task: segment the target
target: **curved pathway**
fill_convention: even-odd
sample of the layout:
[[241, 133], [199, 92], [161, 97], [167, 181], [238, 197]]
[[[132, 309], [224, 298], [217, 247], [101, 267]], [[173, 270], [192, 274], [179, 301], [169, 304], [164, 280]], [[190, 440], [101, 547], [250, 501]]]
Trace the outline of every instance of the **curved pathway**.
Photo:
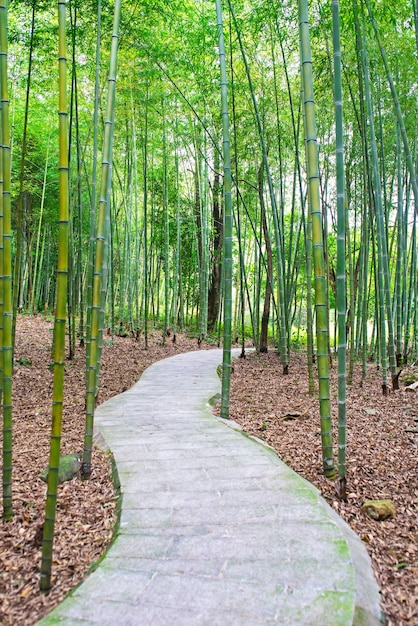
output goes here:
[[221, 384], [215, 370], [222, 358], [221, 349], [181, 354], [156, 363], [147, 369], [133, 388], [101, 405], [96, 412], [96, 424], [115, 457], [123, 498], [119, 534], [98, 568], [39, 624], [122, 626], [251, 626], [281, 624], [300, 626], [378, 625], [381, 618], [378, 591], [367, 554], [359, 539], [325, 502], [314, 487], [283, 464], [270, 448], [243, 434], [234, 423], [215, 418], [207, 405], [207, 400], [218, 392]]

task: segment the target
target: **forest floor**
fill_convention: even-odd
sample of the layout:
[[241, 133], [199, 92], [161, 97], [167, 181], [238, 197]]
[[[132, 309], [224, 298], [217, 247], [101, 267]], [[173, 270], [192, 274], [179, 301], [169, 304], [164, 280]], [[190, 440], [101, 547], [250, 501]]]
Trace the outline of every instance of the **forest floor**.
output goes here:
[[[418, 434], [405, 430], [418, 428], [418, 391], [406, 391], [402, 382], [399, 390], [382, 396], [381, 375], [374, 364], [368, 364], [367, 376], [362, 384], [360, 364], [355, 374], [352, 385], [347, 387], [347, 502], [339, 501], [334, 484], [323, 476], [321, 444], [319, 424], [318, 393], [309, 395], [306, 354], [292, 354], [288, 377], [284, 376], [278, 355], [273, 351], [265, 354], [252, 353], [235, 361], [231, 392], [230, 417], [240, 424], [246, 432], [263, 440], [273, 447], [284, 462], [316, 486], [328, 502], [361, 538], [370, 554], [376, 578], [382, 591], [382, 607], [387, 616], [389, 626], [418, 626], [418, 471], [417, 462]], [[362, 502], [369, 500], [392, 499], [396, 508], [396, 518], [384, 521], [374, 521], [360, 512]], [[335, 361], [331, 370], [332, 383], [331, 396], [334, 434], [337, 432], [337, 367]], [[407, 373], [418, 376], [418, 367], [402, 372], [401, 379]]]
[[[106, 454], [95, 449], [93, 455], [91, 480], [82, 482], [79, 476], [60, 485], [57, 502], [57, 514], [53, 554], [52, 590], [46, 594], [39, 591], [39, 569], [41, 561], [42, 533], [47, 485], [38, 478], [39, 473], [48, 466], [52, 397], [53, 373], [50, 367], [53, 323], [41, 317], [25, 317], [18, 318], [14, 362], [13, 403], [14, 434], [13, 439], [13, 488], [14, 516], [11, 522], [0, 521], [0, 626], [29, 626], [41, 618], [63, 599], [68, 592], [84, 578], [92, 563], [98, 561], [111, 541], [115, 520], [115, 502], [110, 460]], [[138, 380], [145, 369], [154, 362], [179, 353], [198, 349], [197, 340], [178, 335], [175, 345], [169, 336], [163, 346], [161, 333], [150, 334], [148, 349], [144, 348], [144, 339], [104, 336], [103, 352], [98, 404], [130, 388]], [[77, 347], [75, 356], [71, 361], [67, 360], [65, 370], [65, 394], [61, 454], [81, 452], [83, 448], [85, 393], [85, 348]]]
[[[404, 430], [418, 426], [418, 394], [401, 390], [383, 397], [376, 368], [370, 364], [367, 378], [361, 387], [358, 373], [348, 392], [348, 501], [343, 503], [338, 500], [332, 483], [323, 477], [318, 426], [318, 399], [307, 392], [306, 357], [302, 354], [292, 355], [290, 374], [284, 377], [275, 351], [264, 355], [251, 354], [236, 361], [232, 377], [231, 416], [250, 433], [267, 441], [286, 463], [318, 487], [328, 501], [361, 537], [370, 553], [376, 576], [383, 593], [383, 607], [389, 618], [388, 626], [410, 626], [418, 624], [417, 473], [416, 459], [418, 435]], [[0, 623], [4, 626], [29, 626], [50, 611], [88, 572], [91, 564], [99, 559], [111, 541], [115, 519], [115, 504], [110, 462], [107, 454], [94, 450], [92, 478], [84, 483], [77, 477], [59, 487], [53, 567], [52, 590], [46, 594], [39, 593], [39, 571], [46, 486], [37, 476], [48, 465], [52, 384], [51, 357], [52, 323], [41, 317], [20, 317], [17, 326], [13, 393], [14, 419], [14, 471], [13, 475], [14, 513], [13, 521], [0, 523]], [[131, 387], [151, 363], [169, 356], [198, 348], [196, 340], [179, 334], [175, 345], [169, 336], [163, 346], [160, 332], [152, 336], [146, 351], [142, 339], [105, 336], [98, 404]], [[77, 346], [75, 357], [66, 363], [62, 453], [81, 452], [84, 423], [85, 350]], [[359, 513], [362, 501], [369, 499], [392, 498], [398, 514], [394, 520], [376, 522]]]

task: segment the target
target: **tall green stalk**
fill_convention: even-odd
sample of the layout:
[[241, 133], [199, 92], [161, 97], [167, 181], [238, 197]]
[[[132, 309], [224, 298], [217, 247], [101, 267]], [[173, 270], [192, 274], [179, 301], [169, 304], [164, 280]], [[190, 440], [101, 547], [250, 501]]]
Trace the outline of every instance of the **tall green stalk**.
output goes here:
[[414, 165], [413, 159], [406, 131], [404, 119], [401, 108], [397, 91], [389, 65], [387, 58], [386, 53], [377, 23], [369, 0], [365, 0], [371, 23], [374, 30], [384, 66], [392, 97], [403, 143], [406, 161], [408, 169], [411, 179], [411, 183], [414, 195], [416, 213], [418, 214], [418, 175], [416, 167]]
[[169, 262], [169, 246], [170, 242], [169, 217], [168, 168], [167, 142], [166, 139], [166, 122], [164, 104], [163, 102], [163, 193], [164, 215], [164, 317], [163, 340], [163, 343], [168, 335], [170, 325], [169, 314], [170, 273]]
[[376, 217], [378, 254], [378, 282], [380, 294], [379, 300], [380, 316], [380, 323], [379, 335], [381, 339], [382, 375], [382, 393], [387, 394], [386, 371], [386, 319], [388, 334], [388, 349], [393, 389], [398, 388], [398, 379], [396, 369], [396, 359], [394, 341], [393, 315], [391, 305], [390, 282], [387, 237], [382, 199], [382, 194], [374, 120], [374, 111], [371, 92], [368, 57], [364, 35], [363, 38], [361, 52], [363, 65], [365, 93], [369, 122], [369, 126], [371, 150], [371, 159], [373, 171], [374, 203]]
[[[181, 289], [180, 264], [181, 254], [181, 215], [180, 211], [181, 207], [180, 175], [178, 150], [176, 145], [175, 154], [176, 180], [177, 210], [176, 215], [176, 238], [175, 261], [175, 269], [173, 289], [172, 311], [173, 329], [173, 343], [176, 343], [176, 339], [179, 313], [179, 297]], [[176, 118], [176, 139], [178, 136], [178, 121]]]
[[402, 181], [401, 158], [401, 147], [399, 125], [396, 127], [397, 167], [398, 196], [397, 209], [397, 244], [396, 265], [395, 288], [396, 334], [396, 357], [397, 365], [401, 367], [402, 355], [402, 338], [403, 318], [402, 293], [404, 288], [403, 281], [404, 238], [403, 240], [404, 229], [403, 208], [403, 190]]
[[412, 0], [412, 4], [414, 16], [415, 34], [415, 38], [417, 54], [418, 54], [418, 4], [416, 0]]
[[89, 369], [90, 355], [91, 313], [91, 308], [93, 288], [94, 263], [95, 253], [95, 237], [96, 215], [97, 183], [98, 138], [99, 102], [100, 76], [100, 53], [101, 31], [101, 0], [98, 0], [97, 13], [96, 52], [95, 61], [95, 83], [94, 100], [93, 123], [93, 144], [92, 167], [90, 208], [90, 222], [89, 237], [86, 298], [87, 302], [86, 337], [86, 383], [88, 378], [87, 373]]
[[230, 136], [228, 109], [228, 94], [226, 70], [226, 63], [223, 28], [222, 9], [221, 0], [216, 0], [216, 7], [219, 53], [222, 121], [223, 133], [223, 160], [224, 178], [223, 182], [224, 198], [224, 206], [223, 277], [224, 311], [222, 382], [221, 417], [229, 419], [230, 380], [231, 370], [231, 339], [232, 317], [232, 223], [233, 215], [232, 210], [231, 177]]
[[59, 227], [58, 258], [56, 302], [56, 310], [54, 328], [54, 366], [53, 397], [50, 453], [45, 518], [43, 534], [42, 555], [40, 586], [41, 591], [47, 591], [51, 585], [51, 571], [58, 482], [58, 476], [61, 438], [64, 385], [65, 344], [68, 274], [69, 196], [68, 132], [67, 91], [67, 57], [66, 34], [66, 0], [58, 0], [59, 70]]
[[30, 41], [28, 59], [28, 65], [26, 89], [24, 122], [22, 142], [22, 149], [19, 180], [19, 194], [17, 210], [16, 245], [16, 252], [14, 262], [14, 277], [13, 282], [14, 286], [13, 301], [13, 346], [16, 326], [16, 321], [19, 299], [21, 275], [22, 257], [23, 205], [24, 188], [25, 178], [25, 166], [27, 147], [27, 134], [29, 114], [29, 105], [32, 71], [35, 24], [35, 14], [36, 2], [34, 1], [32, 7]]
[[46, 185], [49, 157], [49, 143], [48, 143], [45, 161], [43, 184], [40, 208], [37, 232], [33, 274], [32, 291], [29, 309], [34, 315], [37, 310], [37, 296], [38, 274], [40, 275], [41, 271], [41, 260], [39, 257], [39, 252], [41, 237], [41, 230], [43, 219], [43, 214], [45, 199]]
[[99, 376], [102, 328], [104, 303], [103, 293], [106, 289], [105, 263], [107, 254], [108, 227], [109, 201], [111, 178], [112, 151], [114, 120], [118, 43], [121, 6], [121, 0], [115, 0], [108, 86], [108, 95], [103, 147], [102, 166], [102, 174], [97, 224], [91, 315], [90, 346], [90, 352], [89, 367], [87, 372], [86, 417], [82, 471], [83, 480], [89, 478], [91, 473], [91, 461], [93, 438], [94, 410]]
[[334, 478], [335, 472], [333, 456], [329, 369], [328, 348], [327, 297], [322, 227], [322, 215], [320, 202], [317, 135], [314, 105], [314, 98], [312, 68], [307, 0], [298, 0], [302, 81], [304, 94], [303, 99], [305, 115], [307, 166], [310, 210], [312, 221], [312, 237], [315, 293], [317, 354], [319, 384], [322, 454], [324, 472], [327, 477]]
[[148, 349], [148, 322], [149, 300], [148, 247], [148, 98], [148, 83], [146, 88], [145, 109], [144, 131], [143, 148], [143, 236], [144, 240], [143, 251], [143, 300], [144, 312], [143, 316], [144, 334], [145, 349]]
[[[4, 239], [3, 235], [4, 227], [4, 208], [3, 185], [3, 160], [2, 121], [2, 104], [0, 98], [0, 398], [3, 403], [4, 376], [4, 350], [3, 333], [4, 291], [4, 283], [3, 279], [4, 265]], [[6, 447], [4, 440], [4, 432], [5, 424], [3, 418], [3, 448], [2, 452], [3, 472], [6, 464], [11, 462], [7, 458], [7, 454], [11, 454], [11, 450], [5, 455]], [[8, 494], [8, 475], [3, 473], [3, 498]], [[6, 481], [6, 490], [4, 487]], [[7, 443], [10, 445], [10, 441]], [[11, 503], [11, 497], [9, 502]]]
[[[238, 243], [240, 288], [239, 290], [240, 300], [241, 326], [241, 352], [240, 357], [245, 359], [245, 289], [248, 294], [248, 282], [246, 277], [245, 260], [241, 223], [240, 195], [237, 188], [236, 199], [236, 209], [234, 213], [234, 220]], [[234, 73], [232, 46], [230, 46], [230, 63], [231, 81], [232, 103], [233, 131], [233, 146], [236, 157], [234, 161], [234, 169], [235, 183], [237, 186], [239, 180], [238, 145], [238, 136], [237, 125]], [[253, 316], [251, 304], [248, 297], [248, 305], [250, 313], [251, 323], [253, 326]], [[230, 22], [230, 42], [232, 38], [231, 34], [232, 26]]]
[[346, 272], [345, 261], [346, 247], [345, 243], [346, 231], [346, 223], [344, 157], [343, 128], [343, 114], [341, 64], [340, 31], [339, 0], [332, 0], [332, 19], [334, 70], [334, 98], [336, 141], [336, 174], [337, 196], [337, 270], [336, 283], [338, 318], [338, 476], [339, 494], [341, 499], [346, 499], [346, 352], [347, 348], [346, 341]]
[[267, 152], [267, 148], [264, 136], [260, 114], [253, 86], [249, 67], [237, 21], [233, 9], [231, 0], [227, 0], [234, 23], [249, 85], [257, 126], [269, 191], [274, 227], [276, 249], [277, 271], [278, 299], [279, 312], [278, 319], [278, 325], [280, 352], [280, 357], [282, 362], [284, 374], [288, 374], [289, 368], [288, 324], [287, 313], [287, 295], [285, 291], [284, 266], [283, 230], [281, 227], [283, 217], [279, 222], [279, 217], [276, 196], [270, 170]]
[[3, 203], [3, 518], [9, 521], [12, 517], [12, 386], [13, 362], [13, 342], [12, 329], [13, 313], [12, 290], [12, 243], [10, 187], [11, 181], [11, 160], [9, 114], [8, 77], [7, 9], [7, 0], [0, 0], [0, 77], [1, 111], [2, 153], [3, 165], [2, 169], [3, 179], [3, 191], [2, 195]]

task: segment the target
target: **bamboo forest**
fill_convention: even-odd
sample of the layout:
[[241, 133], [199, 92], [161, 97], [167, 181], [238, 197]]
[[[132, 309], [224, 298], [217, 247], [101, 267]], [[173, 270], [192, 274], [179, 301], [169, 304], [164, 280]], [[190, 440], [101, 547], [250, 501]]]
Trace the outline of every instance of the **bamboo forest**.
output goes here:
[[[62, 515], [60, 463], [63, 452], [81, 452], [76, 470], [84, 490], [101, 472], [113, 498], [110, 460], [94, 450], [94, 416], [97, 405], [134, 384], [143, 371], [135, 370], [114, 390], [110, 379], [144, 358], [147, 364], [177, 352], [222, 347], [220, 417], [242, 421], [243, 428], [272, 444], [286, 436], [273, 433], [273, 413], [287, 432], [299, 426], [307, 410], [295, 400], [303, 394], [313, 419], [302, 426], [314, 436], [320, 472], [307, 474], [366, 543], [376, 569], [382, 558], [373, 537], [387, 548], [388, 569], [378, 576], [390, 625], [417, 624], [417, 505], [416, 478], [418, 347], [417, 221], [418, 217], [418, 0], [170, 0], [57, 0], [0, 0], [0, 385], [2, 401], [2, 539], [10, 543], [0, 579], [0, 623], [33, 624], [60, 600], [104, 551], [88, 555], [84, 570], [61, 589], [55, 583], [57, 510]], [[410, 492], [396, 506], [405, 512], [399, 545], [391, 538], [397, 520], [371, 522], [379, 531], [356, 526], [356, 469], [364, 471], [361, 448], [374, 440], [366, 420], [361, 428], [367, 444], [349, 429], [354, 410], [373, 423], [378, 408], [404, 418], [387, 438], [403, 435], [402, 470]], [[42, 415], [46, 445], [41, 454], [34, 443], [32, 481], [45, 466], [47, 487], [41, 484], [36, 506], [20, 494], [19, 477], [33, 429], [15, 446], [22, 425]], [[21, 522], [36, 539], [28, 560], [33, 572], [16, 584], [11, 563], [21, 548], [17, 539]], [[66, 444], [66, 410], [71, 410], [73, 384], [80, 392], [77, 439]], [[44, 336], [42, 369], [26, 350]], [[296, 386], [290, 405], [278, 410], [278, 397], [290, 383]], [[397, 489], [377, 487], [361, 497], [392, 498]], [[79, 508], [99, 499], [97, 485], [80, 495]], [[20, 396], [36, 396], [31, 409], [20, 409]], [[265, 385], [259, 409], [254, 407], [257, 385]], [[76, 382], [68, 382], [81, 357], [83, 365]], [[386, 457], [376, 440], [372, 457]], [[114, 522], [107, 521], [106, 542], [110, 541]], [[372, 375], [373, 397], [364, 391]], [[231, 347], [238, 348], [241, 358], [231, 359]], [[268, 394], [276, 388], [275, 400], [268, 406]], [[29, 370], [35, 382], [22, 384]], [[36, 466], [35, 455], [42, 454], [42, 466]], [[114, 363], [109, 352], [121, 349]], [[25, 618], [17, 613], [26, 601]], [[304, 433], [294, 447], [303, 447]], [[49, 409], [40, 408], [43, 395]]]

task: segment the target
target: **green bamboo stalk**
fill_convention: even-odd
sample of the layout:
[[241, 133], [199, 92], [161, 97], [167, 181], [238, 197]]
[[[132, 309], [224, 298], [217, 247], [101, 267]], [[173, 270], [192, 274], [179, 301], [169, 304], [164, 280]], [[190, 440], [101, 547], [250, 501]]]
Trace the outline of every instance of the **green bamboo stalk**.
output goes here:
[[[3, 322], [4, 304], [4, 282], [3, 278], [4, 268], [4, 208], [3, 185], [3, 162], [2, 119], [2, 103], [0, 97], [0, 399], [3, 404], [4, 377], [4, 344], [3, 340], [4, 336], [3, 330], [4, 320]], [[4, 467], [11, 462], [4, 458], [5, 452], [7, 446], [3, 443], [2, 454], [3, 468], [3, 499], [7, 491], [8, 487], [4, 488], [4, 482], [8, 483], [9, 476], [4, 473]], [[2, 424], [3, 430], [5, 425], [3, 420]], [[4, 443], [4, 431], [3, 433], [3, 441]], [[8, 444], [11, 445], [9, 440]]]
[[14, 341], [16, 329], [16, 321], [19, 299], [22, 259], [23, 204], [25, 166], [27, 147], [27, 134], [29, 114], [29, 105], [32, 71], [33, 54], [35, 27], [35, 14], [36, 2], [32, 3], [31, 28], [28, 59], [28, 65], [26, 89], [24, 124], [22, 142], [22, 150], [20, 166], [19, 183], [19, 193], [17, 211], [16, 246], [16, 252], [14, 262], [14, 272], [13, 283], [14, 287], [13, 296], [13, 326], [12, 333], [14, 346]]
[[[240, 287], [239, 291], [240, 301], [241, 323], [241, 352], [240, 357], [245, 359], [245, 289], [248, 294], [248, 282], [246, 276], [245, 259], [245, 255], [242, 236], [241, 220], [240, 195], [237, 189], [236, 200], [236, 208], [234, 212], [234, 223], [237, 235], [239, 258], [239, 265]], [[237, 126], [234, 69], [232, 45], [231, 46], [232, 36], [232, 25], [230, 20], [229, 28], [230, 50], [230, 65], [232, 105], [233, 133], [233, 147], [235, 156], [234, 165], [235, 185], [238, 186], [239, 175], [238, 170], [239, 166], [238, 151], [238, 131]], [[251, 323], [253, 327], [253, 314], [249, 296], [248, 303], [250, 314]], [[253, 336], [255, 336], [254, 327], [253, 328]]]
[[314, 97], [307, 0], [298, 0], [302, 80], [304, 96], [304, 104], [306, 127], [306, 136], [305, 140], [307, 156], [307, 166], [310, 208], [312, 220], [312, 236], [314, 271], [317, 351], [320, 405], [322, 451], [324, 474], [330, 478], [335, 478], [335, 472], [333, 456], [328, 349], [327, 300], [322, 225], [322, 216], [319, 189], [318, 154], [317, 137], [314, 104]]
[[[176, 143], [175, 156], [176, 180], [177, 210], [176, 213], [176, 238], [175, 261], [175, 272], [173, 290], [172, 309], [173, 331], [173, 336], [172, 340], [174, 344], [176, 341], [179, 312], [179, 296], [181, 288], [180, 264], [181, 254], [181, 210], [180, 171], [177, 145]], [[176, 118], [176, 135], [178, 138], [178, 121]]]
[[74, 218], [72, 180], [72, 153], [73, 145], [72, 141], [73, 135], [74, 106], [75, 96], [75, 79], [76, 69], [75, 58], [76, 54], [75, 49], [76, 44], [75, 37], [75, 32], [77, 16], [77, 10], [73, 3], [68, 3], [71, 38], [71, 85], [70, 96], [69, 119], [69, 141], [68, 146], [69, 154], [68, 158], [69, 172], [69, 248], [68, 271], [68, 304], [67, 308], [68, 322], [68, 336], [69, 360], [73, 358], [75, 351], [75, 318], [74, 265], [74, 253], [75, 249], [74, 236]]
[[104, 269], [107, 253], [106, 249], [107, 219], [109, 211], [109, 196], [111, 181], [112, 149], [112, 141], [114, 125], [114, 117], [116, 82], [118, 43], [121, 6], [121, 0], [115, 0], [108, 86], [108, 96], [103, 146], [102, 167], [102, 174], [98, 215], [97, 220], [96, 245], [93, 284], [91, 320], [90, 351], [89, 369], [87, 373], [86, 416], [82, 470], [82, 479], [88, 479], [91, 474], [91, 460], [93, 440], [94, 408], [99, 376], [100, 362], [100, 348], [103, 314], [103, 289], [106, 289], [106, 280], [104, 280]]
[[226, 69], [226, 61], [224, 41], [222, 11], [221, 0], [216, 0], [216, 9], [219, 53], [222, 121], [223, 135], [223, 161], [224, 179], [223, 183], [224, 195], [224, 217], [223, 266], [223, 290], [224, 314], [222, 380], [221, 418], [229, 419], [230, 380], [231, 370], [231, 338], [232, 316], [232, 216], [231, 171], [229, 118], [228, 113], [228, 93]]
[[396, 316], [396, 356], [397, 366], [400, 367], [402, 359], [402, 337], [403, 319], [402, 294], [404, 286], [403, 283], [403, 272], [404, 242], [403, 238], [404, 230], [403, 207], [403, 191], [401, 161], [401, 146], [399, 125], [397, 123], [396, 130], [397, 168], [398, 198], [397, 207], [397, 242], [396, 265], [395, 288]]
[[[104, 246], [103, 251], [102, 272], [100, 296], [99, 330], [96, 373], [96, 397], [98, 392], [99, 380], [99, 376], [101, 364], [103, 343], [103, 331], [106, 313], [106, 304], [108, 290], [110, 294], [110, 316], [111, 320], [110, 325], [112, 332], [115, 326], [115, 316], [114, 309], [115, 297], [113, 267], [113, 229], [111, 193], [112, 189], [112, 166], [113, 160], [112, 158], [107, 175], [108, 179], [108, 185], [105, 215]], [[113, 155], [113, 134], [112, 132], [110, 143], [110, 155]]]
[[[348, 212], [348, 195], [346, 190], [345, 199], [345, 220], [346, 242], [346, 246], [348, 254], [349, 294], [348, 292], [349, 304], [349, 311], [347, 323], [348, 325], [350, 335], [349, 352], [349, 366], [347, 376], [347, 384], [351, 385], [353, 380], [354, 371], [355, 355], [355, 311], [356, 301], [355, 282], [356, 280], [354, 266], [354, 249], [352, 244], [351, 231]], [[354, 242], [356, 229], [354, 227]], [[359, 258], [357, 262], [361, 262]]]
[[305, 200], [301, 195], [302, 218], [306, 224], [304, 228], [304, 235], [306, 255], [306, 291], [307, 325], [306, 329], [307, 335], [307, 354], [308, 376], [308, 391], [310, 395], [314, 394], [315, 390], [314, 373], [313, 369], [314, 355], [313, 325], [312, 285], [312, 220], [310, 208], [308, 206], [308, 214], [305, 220]]
[[[219, 321], [220, 290], [221, 272], [222, 236], [222, 206], [220, 202], [220, 194], [221, 190], [220, 181], [220, 155], [219, 151], [215, 149], [213, 166], [214, 172], [212, 190], [212, 209], [210, 217], [211, 227], [207, 230], [212, 233], [211, 250], [212, 267], [209, 280], [210, 286], [208, 290], [208, 332], [214, 330]], [[207, 179], [207, 159], [206, 161], [206, 181]], [[208, 265], [208, 276], [209, 274], [209, 263]]]
[[[307, 343], [308, 388], [309, 395], [314, 394], [315, 388], [313, 364], [314, 358], [313, 323], [312, 304], [312, 219], [309, 201], [308, 204], [308, 210], [306, 216], [306, 199], [302, 187], [302, 176], [300, 159], [299, 154], [299, 146], [298, 135], [293, 112], [293, 104], [286, 62], [284, 61], [289, 100], [292, 113], [292, 124], [295, 149], [295, 159], [297, 166], [302, 220], [304, 237], [306, 260], [306, 303], [307, 319], [306, 323]], [[303, 119], [304, 131], [306, 134], [306, 119], [305, 108], [303, 108]], [[300, 95], [300, 102], [303, 103], [304, 99], [304, 92], [302, 84]], [[283, 47], [281, 43], [283, 61], [285, 58]], [[305, 156], [307, 161], [306, 144], [305, 144]], [[308, 197], [309, 195], [309, 185], [308, 187]]]
[[12, 260], [11, 200], [10, 195], [11, 173], [11, 156], [9, 118], [7, 25], [8, 18], [7, 0], [0, 0], [0, 84], [2, 110], [1, 111], [3, 174], [3, 313], [3, 518], [7, 521], [11, 519], [13, 514], [12, 505], [12, 385], [13, 363], [13, 335]]
[[334, 98], [336, 141], [336, 174], [337, 196], [337, 271], [336, 282], [338, 317], [338, 492], [340, 499], [346, 500], [346, 353], [347, 349], [346, 336], [346, 270], [345, 263], [346, 247], [345, 243], [346, 233], [346, 222], [344, 157], [342, 83], [341, 66], [340, 27], [339, 0], [332, 0], [333, 57], [334, 61]]
[[412, 5], [414, 17], [415, 34], [415, 38], [417, 55], [418, 55], [418, 5], [416, 1], [417, 0], [412, 0]]
[[267, 258], [267, 273], [265, 291], [263, 311], [261, 323], [261, 328], [259, 344], [259, 353], [268, 353], [268, 326], [270, 315], [270, 304], [272, 291], [271, 286], [273, 265], [272, 254], [272, 250], [267, 221], [264, 198], [263, 164], [260, 165], [258, 177], [258, 188], [261, 216], [261, 221], [264, 239]]
[[278, 323], [278, 327], [280, 351], [280, 356], [283, 367], [283, 374], [287, 375], [289, 368], [288, 322], [287, 315], [287, 295], [285, 291], [283, 234], [281, 226], [283, 216], [279, 219], [277, 203], [267, 155], [267, 148], [264, 136], [261, 119], [257, 102], [254, 91], [249, 67], [240, 32], [233, 8], [231, 0], [227, 0], [230, 9], [237, 35], [241, 53], [245, 68], [257, 124], [257, 127], [267, 180], [273, 217], [276, 251], [277, 273], [278, 301], [279, 310]]
[[58, 0], [59, 70], [59, 233], [58, 258], [56, 308], [54, 331], [54, 371], [52, 417], [50, 451], [45, 518], [43, 534], [40, 586], [41, 591], [47, 591], [51, 585], [51, 577], [53, 545], [58, 483], [58, 474], [60, 453], [64, 383], [65, 344], [68, 274], [69, 197], [68, 136], [67, 87], [66, 7], [66, 0]]
[[358, 119], [358, 123], [361, 140], [362, 156], [362, 168], [361, 172], [362, 182], [362, 207], [361, 212], [362, 216], [361, 241], [362, 282], [360, 288], [360, 292], [362, 295], [362, 306], [360, 311], [361, 319], [361, 336], [360, 343], [361, 347], [362, 373], [362, 381], [366, 378], [367, 370], [368, 328], [368, 317], [370, 290], [369, 285], [371, 281], [371, 275], [369, 278], [370, 250], [370, 241], [371, 229], [369, 212], [368, 208], [372, 201], [372, 196], [370, 176], [368, 141], [366, 129], [366, 106], [364, 90], [363, 71], [363, 64], [361, 56], [361, 35], [357, 9], [357, 2], [354, 0], [353, 5], [356, 39], [356, 53], [358, 84], [360, 101]]
[[135, 332], [136, 339], [138, 340], [140, 327], [139, 321], [140, 309], [140, 299], [139, 295], [140, 281], [140, 267], [141, 241], [142, 233], [140, 227], [139, 211], [138, 192], [139, 188], [138, 181], [138, 163], [137, 136], [135, 107], [133, 101], [132, 87], [131, 90], [131, 103], [132, 129], [132, 137], [133, 178], [134, 210], [134, 241], [133, 256], [134, 260], [133, 289], [133, 299], [135, 303], [135, 318], [133, 321], [133, 325]]
[[417, 287], [418, 282], [417, 277], [417, 214], [414, 212], [410, 248], [411, 250], [409, 255], [410, 259], [410, 269], [408, 295], [406, 304], [405, 319], [403, 358], [404, 363], [407, 363], [411, 340], [411, 327], [413, 322], [414, 322], [416, 331], [416, 316], [414, 321], [413, 304], [413, 302], [416, 302], [418, 298]]
[[170, 323], [169, 318], [169, 305], [170, 283], [169, 258], [170, 231], [169, 228], [169, 200], [168, 177], [168, 158], [167, 151], [166, 126], [165, 107], [163, 102], [163, 193], [164, 215], [164, 316], [163, 339], [163, 344], [168, 335]]
[[[386, 331], [385, 318], [387, 323], [388, 335], [388, 349], [393, 389], [398, 388], [398, 382], [394, 341], [393, 316], [391, 306], [390, 283], [387, 240], [382, 200], [382, 195], [376, 138], [374, 127], [374, 114], [371, 93], [368, 57], [364, 36], [361, 43], [361, 53], [363, 65], [364, 83], [369, 125], [371, 149], [371, 158], [373, 171], [374, 201], [377, 229], [378, 261], [378, 283], [381, 292], [379, 297], [380, 311], [380, 340], [382, 363], [382, 370], [386, 370]], [[387, 394], [386, 373], [382, 371], [383, 378], [382, 383], [382, 393]]]
[[195, 136], [196, 166], [195, 175], [195, 197], [196, 201], [195, 210], [197, 220], [198, 254], [199, 288], [199, 332], [198, 343], [204, 340], [207, 334], [208, 283], [207, 279], [208, 271], [208, 232], [207, 209], [207, 201], [205, 189], [205, 169], [204, 165], [205, 153], [201, 159], [200, 156], [202, 151], [198, 142], [198, 135], [196, 131]]
[[411, 183], [414, 195], [415, 205], [415, 211], [418, 215], [418, 174], [414, 164], [408, 138], [406, 131], [404, 119], [401, 108], [397, 91], [389, 65], [387, 58], [386, 53], [377, 23], [369, 0], [365, 0], [370, 19], [376, 38], [381, 55], [390, 89], [403, 143], [405, 156], [408, 169], [411, 179]]
[[144, 240], [143, 253], [143, 288], [144, 310], [143, 324], [144, 328], [144, 335], [145, 349], [148, 349], [148, 326], [149, 304], [149, 295], [148, 252], [148, 171], [148, 103], [149, 96], [147, 83], [145, 101], [143, 153], [143, 236]]
[[37, 302], [36, 297], [37, 291], [38, 275], [40, 275], [41, 263], [39, 259], [39, 251], [41, 235], [41, 230], [42, 226], [44, 205], [45, 201], [46, 183], [49, 159], [49, 141], [46, 154], [42, 192], [38, 224], [37, 233], [33, 274], [32, 289], [32, 295], [29, 308], [32, 313], [35, 313], [37, 309]]
[[208, 168], [207, 145], [207, 137], [204, 133], [203, 148], [202, 172], [201, 175], [202, 191], [201, 195], [202, 203], [202, 216], [205, 224], [204, 253], [205, 257], [203, 281], [204, 306], [203, 313], [205, 336], [208, 332], [208, 319], [209, 297], [209, 285], [210, 263], [209, 247], [210, 245], [209, 198], [208, 193], [209, 183]]
[[95, 64], [95, 82], [94, 101], [93, 124], [93, 145], [92, 166], [91, 187], [90, 210], [89, 246], [88, 250], [87, 281], [86, 297], [87, 305], [86, 328], [86, 385], [88, 377], [87, 374], [90, 364], [90, 347], [91, 325], [91, 308], [93, 289], [94, 261], [95, 255], [95, 239], [96, 217], [97, 183], [98, 134], [99, 106], [100, 72], [100, 53], [101, 31], [101, 0], [98, 0], [97, 15], [96, 49]]
[[76, 276], [74, 293], [75, 297], [75, 308], [79, 315], [79, 329], [78, 334], [80, 342], [80, 346], [84, 346], [85, 341], [84, 312], [84, 300], [82, 259], [83, 247], [83, 227], [82, 192], [82, 161], [80, 141], [80, 126], [79, 115], [78, 92], [77, 75], [74, 69], [75, 94], [76, 139], [77, 169], [77, 241], [78, 243], [76, 253]]

